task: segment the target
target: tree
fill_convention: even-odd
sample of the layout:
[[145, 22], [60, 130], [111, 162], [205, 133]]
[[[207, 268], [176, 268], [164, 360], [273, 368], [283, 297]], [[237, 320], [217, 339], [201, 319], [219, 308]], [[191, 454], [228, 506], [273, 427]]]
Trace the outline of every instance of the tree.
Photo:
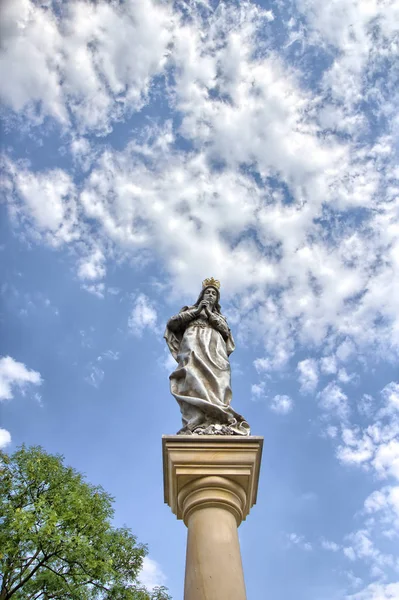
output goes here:
[[112, 505], [114, 499], [99, 486], [94, 486], [86, 482], [83, 476], [72, 468], [64, 465], [62, 456], [48, 454], [40, 447], [22, 447], [10, 456], [0, 451], [0, 600], [157, 600], [171, 600], [163, 586], [150, 592], [138, 583], [138, 578], [147, 550], [146, 546], [139, 543], [128, 528], [114, 528], [111, 523], [114, 512]]

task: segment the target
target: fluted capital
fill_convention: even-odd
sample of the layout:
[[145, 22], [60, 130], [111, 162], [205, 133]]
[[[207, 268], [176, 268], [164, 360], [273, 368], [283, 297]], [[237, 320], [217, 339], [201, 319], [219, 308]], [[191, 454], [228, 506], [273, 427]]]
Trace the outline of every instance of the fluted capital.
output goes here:
[[191, 513], [196, 509], [216, 506], [223, 507], [234, 515], [238, 526], [244, 518], [245, 519], [256, 500], [263, 440], [261, 437], [211, 436], [163, 436], [164, 486], [165, 500], [179, 520], [183, 519], [186, 524]]

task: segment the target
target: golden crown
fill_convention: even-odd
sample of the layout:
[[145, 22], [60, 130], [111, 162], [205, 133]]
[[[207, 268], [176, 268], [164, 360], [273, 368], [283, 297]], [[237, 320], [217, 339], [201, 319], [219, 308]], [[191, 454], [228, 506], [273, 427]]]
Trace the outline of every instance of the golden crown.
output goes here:
[[212, 277], [210, 278], [208, 278], [203, 281], [202, 284], [203, 289], [207, 287], [212, 286], [216, 288], [218, 290], [220, 290], [220, 281], [217, 280]]

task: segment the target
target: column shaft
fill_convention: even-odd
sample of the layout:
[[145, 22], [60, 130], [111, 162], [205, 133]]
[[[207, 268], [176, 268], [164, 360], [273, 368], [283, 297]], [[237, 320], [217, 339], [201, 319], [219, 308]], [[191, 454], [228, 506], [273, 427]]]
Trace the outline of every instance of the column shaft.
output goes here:
[[185, 584], [184, 600], [245, 600], [246, 596], [236, 519], [232, 512], [222, 507], [214, 506], [207, 506], [193, 511], [188, 517], [187, 525], [188, 529]]

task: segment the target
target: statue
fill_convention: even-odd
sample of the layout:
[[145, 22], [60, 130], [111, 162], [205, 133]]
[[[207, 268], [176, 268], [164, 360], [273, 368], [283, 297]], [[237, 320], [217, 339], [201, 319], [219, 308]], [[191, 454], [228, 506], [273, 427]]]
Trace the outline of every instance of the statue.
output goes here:
[[210, 277], [203, 282], [203, 288], [194, 306], [186, 306], [168, 321], [164, 337], [172, 355], [178, 363], [176, 370], [170, 375], [170, 389], [180, 406], [183, 424], [178, 434], [193, 434], [250, 435], [249, 425], [242, 416], [233, 410], [230, 405], [232, 396], [230, 365], [228, 357], [233, 351], [235, 347], [233, 338], [225, 317], [221, 314], [220, 299], [220, 282]]

